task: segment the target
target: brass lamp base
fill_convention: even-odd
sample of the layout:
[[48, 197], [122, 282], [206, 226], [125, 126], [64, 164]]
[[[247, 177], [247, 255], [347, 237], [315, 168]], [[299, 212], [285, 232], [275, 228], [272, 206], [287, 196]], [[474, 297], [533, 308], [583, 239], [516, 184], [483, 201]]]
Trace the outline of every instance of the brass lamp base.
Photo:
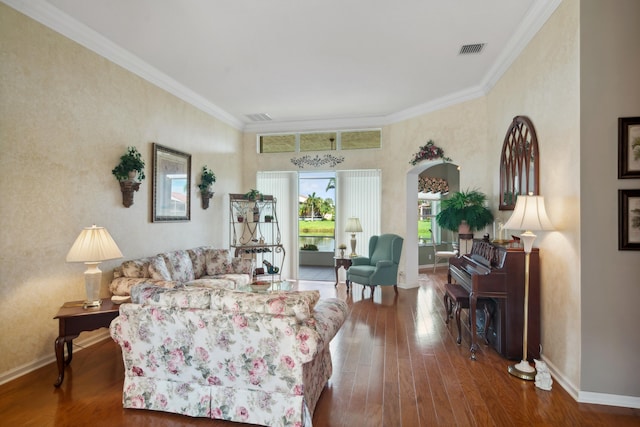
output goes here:
[[520, 363], [508, 366], [508, 370], [509, 374], [524, 380], [531, 381], [535, 380], [536, 373], [536, 369], [529, 365], [528, 361], [521, 361]]

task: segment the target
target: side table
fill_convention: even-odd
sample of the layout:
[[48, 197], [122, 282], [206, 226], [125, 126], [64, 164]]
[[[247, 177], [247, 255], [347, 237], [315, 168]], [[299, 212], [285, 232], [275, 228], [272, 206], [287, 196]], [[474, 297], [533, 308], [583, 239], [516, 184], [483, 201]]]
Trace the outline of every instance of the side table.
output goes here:
[[[352, 262], [350, 258], [346, 258], [334, 257], [334, 265], [335, 269], [336, 281], [334, 287], [337, 287], [338, 281], [338, 271], [342, 266], [346, 271], [352, 264]], [[349, 281], [346, 281], [347, 293], [350, 290]]]
[[[59, 374], [54, 386], [58, 387], [62, 384], [64, 377], [64, 366], [70, 364], [72, 359], [72, 342], [82, 331], [89, 331], [105, 327], [109, 327], [111, 321], [119, 315], [119, 306], [115, 304], [109, 299], [103, 299], [100, 307], [84, 309], [82, 306], [84, 301], [78, 301], [66, 302], [59, 310], [54, 319], [58, 319], [59, 323], [59, 335], [55, 341], [55, 348], [56, 360]], [[64, 346], [65, 342], [67, 347], [67, 360], [64, 359]]]

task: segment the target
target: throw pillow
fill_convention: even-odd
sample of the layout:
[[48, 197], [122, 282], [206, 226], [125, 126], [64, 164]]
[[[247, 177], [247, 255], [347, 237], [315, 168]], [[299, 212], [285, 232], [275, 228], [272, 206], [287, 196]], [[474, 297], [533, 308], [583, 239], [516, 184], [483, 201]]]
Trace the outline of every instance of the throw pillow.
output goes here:
[[187, 282], [195, 279], [193, 265], [190, 257], [186, 250], [178, 250], [161, 254], [164, 259], [171, 278], [173, 280], [180, 282]]
[[214, 276], [218, 275], [225, 274], [229, 271], [229, 251], [224, 249], [205, 249], [206, 274], [210, 276]]
[[133, 278], [149, 278], [150, 276], [148, 267], [150, 262], [152, 258], [144, 258], [133, 260], [129, 260], [122, 263], [121, 268], [122, 273], [124, 277]]
[[171, 275], [168, 269], [165, 261], [162, 256], [159, 255], [151, 259], [151, 261], [148, 266], [150, 277], [157, 280], [172, 280]]
[[198, 279], [207, 274], [206, 271], [206, 265], [205, 252], [209, 247], [203, 246], [187, 250], [192, 262], [194, 274], [195, 279]]

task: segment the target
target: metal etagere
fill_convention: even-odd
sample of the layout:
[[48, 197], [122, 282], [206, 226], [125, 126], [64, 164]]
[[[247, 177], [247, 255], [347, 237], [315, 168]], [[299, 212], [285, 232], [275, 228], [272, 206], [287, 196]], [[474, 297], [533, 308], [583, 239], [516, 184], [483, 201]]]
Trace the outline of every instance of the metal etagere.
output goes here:
[[270, 195], [259, 195], [254, 199], [242, 194], [230, 194], [230, 244], [235, 256], [256, 260], [256, 271], [253, 275], [260, 276], [265, 275], [272, 279], [276, 277], [280, 278], [286, 252], [281, 242], [281, 236], [276, 208], [277, 199]]

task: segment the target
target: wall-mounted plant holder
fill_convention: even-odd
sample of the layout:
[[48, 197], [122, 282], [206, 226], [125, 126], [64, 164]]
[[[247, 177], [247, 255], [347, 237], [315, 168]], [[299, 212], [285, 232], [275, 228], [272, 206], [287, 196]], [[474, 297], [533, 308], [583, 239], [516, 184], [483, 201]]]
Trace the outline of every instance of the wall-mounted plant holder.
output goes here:
[[144, 171], [145, 163], [136, 147], [130, 146], [125, 154], [120, 157], [120, 163], [111, 171], [118, 181], [119, 181], [123, 199], [123, 205], [128, 208], [134, 203], [133, 193], [139, 190], [140, 182], [145, 179], [145, 175]]
[[206, 210], [209, 206], [210, 200], [214, 195], [215, 194], [212, 190], [207, 192], [201, 192], [202, 204], [202, 209]]
[[134, 204], [134, 192], [139, 190], [140, 182], [135, 181], [131, 180], [125, 181], [120, 181], [120, 186], [122, 194], [123, 201], [123, 205], [127, 208]]
[[214, 172], [205, 165], [202, 168], [201, 184], [197, 184], [201, 194], [202, 200], [202, 208], [206, 210], [209, 206], [209, 202], [215, 193], [211, 190], [213, 189], [213, 185], [216, 181], [216, 177]]

